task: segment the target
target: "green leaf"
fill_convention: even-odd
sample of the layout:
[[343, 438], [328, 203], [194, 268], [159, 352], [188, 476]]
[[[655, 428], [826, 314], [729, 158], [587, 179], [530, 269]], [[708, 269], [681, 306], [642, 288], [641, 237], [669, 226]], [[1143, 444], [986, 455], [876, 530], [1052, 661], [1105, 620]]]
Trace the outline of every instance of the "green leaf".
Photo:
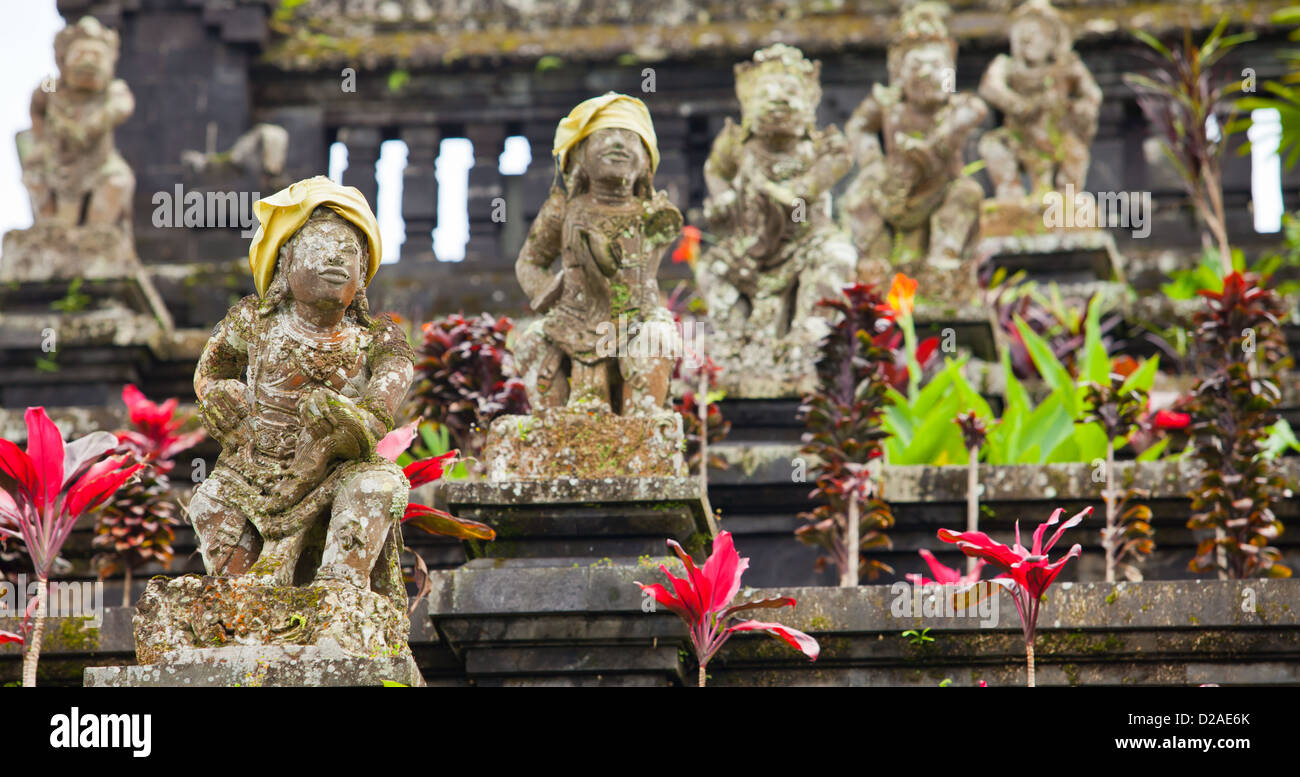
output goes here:
[[1150, 392], [1159, 364], [1159, 355], [1157, 354], [1144, 361], [1139, 368], [1133, 371], [1124, 381], [1121, 385], [1120, 392], [1122, 393], [1136, 389], [1146, 392]]
[[1103, 386], [1108, 385], [1110, 370], [1110, 360], [1102, 341], [1100, 332], [1101, 300], [1095, 295], [1089, 302], [1085, 325], [1085, 339], [1083, 359], [1080, 368], [1080, 378], [1084, 381], [1090, 381]]
[[1046, 341], [1032, 330], [1022, 318], [1015, 316], [1015, 322], [1032, 360], [1045, 382], [1052, 390], [1054, 394], [1060, 394], [1064, 408], [1070, 413], [1072, 419], [1079, 414], [1078, 384], [1074, 378], [1055, 356]]
[[1153, 461], [1158, 460], [1168, 446], [1170, 438], [1164, 437], [1140, 453], [1136, 458], [1137, 461]]

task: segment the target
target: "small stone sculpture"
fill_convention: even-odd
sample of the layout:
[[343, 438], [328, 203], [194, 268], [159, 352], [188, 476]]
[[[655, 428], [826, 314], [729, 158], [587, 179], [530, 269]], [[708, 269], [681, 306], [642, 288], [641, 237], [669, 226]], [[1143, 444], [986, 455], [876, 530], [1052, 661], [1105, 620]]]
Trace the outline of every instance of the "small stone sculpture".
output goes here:
[[843, 134], [833, 125], [819, 130], [815, 117], [821, 99], [820, 62], [808, 61], [798, 49], [778, 43], [755, 53], [752, 60], [735, 65], [736, 89], [743, 116], [738, 126], [729, 117], [714, 143], [704, 171], [710, 195], [705, 204], [705, 215], [718, 241], [696, 264], [695, 274], [713, 326], [708, 355], [723, 368], [721, 377], [731, 395], [756, 396], [801, 393], [800, 377], [813, 375], [810, 361], [827, 326], [817, 303], [836, 294], [851, 280], [857, 258], [849, 237], [831, 219], [831, 189], [853, 165]]
[[515, 354], [533, 410], [532, 416], [503, 416], [492, 423], [484, 449], [489, 479], [545, 479], [563, 475], [586, 477], [677, 475], [683, 470], [680, 417], [668, 408], [668, 390], [673, 368], [681, 353], [680, 336], [671, 314], [662, 303], [656, 277], [664, 251], [680, 235], [683, 217], [664, 192], [653, 189], [653, 176], [659, 161], [657, 142], [647, 107], [640, 100], [613, 92], [580, 103], [558, 126], [555, 138], [556, 184], [532, 226], [515, 266], [519, 282], [541, 318], [526, 328], [515, 343]]
[[[651, 414], [666, 408], [668, 386], [678, 349], [676, 324], [661, 300], [656, 276], [664, 251], [680, 234], [683, 217], [664, 192], [653, 190], [653, 175], [658, 165], [657, 143], [647, 108], [637, 98], [611, 93], [582, 102], [558, 127], [555, 144], [557, 171], [565, 186], [554, 188], [531, 228], [515, 265], [519, 283], [543, 318], [521, 334], [515, 348], [533, 408], [588, 407], [629, 415]], [[558, 262], [561, 270], [553, 275], [549, 269]]]
[[381, 249], [377, 223], [362, 194], [317, 176], [255, 203], [261, 225], [249, 251], [257, 293], [234, 306], [211, 336], [195, 372], [195, 389], [206, 428], [223, 446], [214, 470], [197, 489], [189, 507], [206, 570], [213, 576], [240, 576], [266, 586], [310, 585], [378, 594], [404, 612], [406, 595], [398, 561], [401, 545], [400, 519], [407, 503], [409, 484], [398, 466], [376, 455], [376, 442], [394, 427], [394, 417], [412, 379], [414, 356], [405, 336], [387, 315], [372, 316], [363, 289], [378, 269]]
[[1050, 191], [1083, 191], [1090, 158], [1090, 146], [1096, 131], [1102, 94], [1094, 78], [1072, 48], [1070, 29], [1048, 0], [1028, 0], [1014, 12], [1010, 35], [1011, 55], [997, 55], [985, 73], [979, 88], [980, 95], [1003, 114], [1003, 126], [982, 136], [979, 147], [998, 200], [1021, 200], [1027, 196], [1022, 177], [1027, 176], [1031, 186], [1028, 196], [1035, 199]]
[[134, 174], [115, 148], [113, 133], [134, 111], [134, 98], [125, 82], [113, 77], [119, 49], [119, 35], [88, 16], [60, 31], [55, 38], [55, 58], [59, 71], [59, 79], [45, 82], [33, 92], [31, 103], [32, 130], [19, 134], [18, 145], [24, 183], [30, 194], [35, 223], [51, 222], [66, 227], [107, 224], [130, 234], [131, 202], [135, 186]]
[[973, 271], [968, 272], [970, 248], [978, 226], [983, 190], [977, 182], [964, 174], [964, 148], [987, 114], [987, 106], [976, 95], [955, 92], [955, 42], [946, 29], [947, 5], [936, 2], [918, 2], [905, 10], [887, 56], [890, 86], [876, 84], [871, 95], [857, 109], [845, 128], [860, 171], [843, 195], [843, 215], [859, 251], [858, 278], [876, 283], [885, 282], [896, 267], [921, 280], [927, 295], [970, 300], [974, 278]]

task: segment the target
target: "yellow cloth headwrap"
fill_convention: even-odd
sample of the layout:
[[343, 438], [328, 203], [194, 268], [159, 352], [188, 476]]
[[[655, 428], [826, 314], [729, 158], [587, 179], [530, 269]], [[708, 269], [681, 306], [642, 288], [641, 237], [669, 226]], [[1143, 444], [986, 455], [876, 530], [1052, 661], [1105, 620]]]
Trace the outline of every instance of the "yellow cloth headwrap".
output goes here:
[[648, 109], [641, 99], [609, 91], [604, 95], [586, 100], [578, 105], [557, 126], [554, 143], [553, 152], [560, 174], [564, 174], [566, 158], [569, 151], [582, 140], [597, 130], [607, 128], [619, 128], [631, 130], [640, 136], [646, 147], [650, 157], [651, 172], [656, 172], [660, 159], [656, 136]]
[[379, 268], [382, 256], [380, 236], [377, 221], [364, 196], [355, 187], [341, 186], [323, 175], [296, 182], [271, 196], [255, 201], [253, 208], [260, 225], [250, 245], [249, 262], [259, 296], [264, 295], [272, 280], [280, 248], [307, 220], [316, 206], [327, 206], [360, 229], [366, 235], [369, 250], [366, 285]]

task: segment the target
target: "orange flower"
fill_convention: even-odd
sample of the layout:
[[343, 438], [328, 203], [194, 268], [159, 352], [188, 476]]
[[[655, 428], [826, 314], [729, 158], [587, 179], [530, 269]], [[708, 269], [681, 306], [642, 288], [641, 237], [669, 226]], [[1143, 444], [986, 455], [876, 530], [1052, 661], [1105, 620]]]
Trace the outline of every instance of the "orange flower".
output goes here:
[[917, 281], [901, 273], [897, 273], [894, 277], [887, 297], [887, 301], [891, 309], [900, 315], [910, 316], [914, 308], [914, 298], [917, 285]]
[[699, 246], [702, 232], [695, 226], [686, 225], [682, 230], [682, 240], [672, 255], [672, 262], [677, 263], [686, 262], [693, 267], [699, 253]]

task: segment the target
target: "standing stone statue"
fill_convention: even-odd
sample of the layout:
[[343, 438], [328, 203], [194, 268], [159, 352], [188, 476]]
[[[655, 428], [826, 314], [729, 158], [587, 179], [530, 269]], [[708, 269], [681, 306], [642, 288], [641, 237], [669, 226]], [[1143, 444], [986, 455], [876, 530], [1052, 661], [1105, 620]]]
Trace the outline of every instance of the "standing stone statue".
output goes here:
[[1094, 78], [1072, 48], [1072, 39], [1068, 26], [1048, 0], [1028, 0], [1014, 12], [1010, 35], [1011, 54], [996, 56], [980, 83], [980, 95], [1003, 114], [1003, 126], [985, 134], [978, 145], [999, 200], [1017, 201], [1027, 196], [1023, 180], [1027, 175], [1030, 185], [1029, 196], [1036, 198], [1050, 191], [1083, 191], [1090, 158], [1090, 145], [1096, 133], [1102, 94]]
[[821, 99], [820, 62], [808, 61], [797, 48], [778, 44], [755, 52], [752, 60], [735, 65], [736, 90], [743, 114], [739, 126], [729, 118], [714, 143], [704, 171], [710, 195], [705, 204], [705, 215], [718, 241], [698, 262], [694, 271], [714, 329], [708, 344], [709, 356], [722, 367], [721, 382], [730, 395], [759, 397], [799, 394], [807, 390], [817, 346], [826, 329], [823, 313], [816, 308], [820, 299], [835, 296], [852, 278], [857, 257], [849, 238], [831, 219], [831, 189], [853, 166], [844, 137], [834, 125], [819, 130], [815, 117]]
[[580, 103], [558, 126], [554, 146], [557, 182], [530, 230], [516, 264], [518, 280], [541, 317], [520, 334], [514, 348], [534, 412], [531, 417], [509, 416], [497, 419], [489, 431], [486, 453], [489, 478], [548, 477], [548, 473], [609, 476], [677, 473], [681, 466], [679, 419], [668, 407], [668, 391], [672, 370], [681, 351], [679, 334], [671, 313], [663, 306], [656, 278], [664, 251], [680, 235], [683, 217], [664, 192], [653, 189], [653, 176], [660, 158], [649, 112], [641, 100], [612, 92]]
[[134, 174], [115, 148], [113, 133], [134, 111], [134, 98], [125, 81], [114, 78], [120, 36], [88, 16], [60, 31], [55, 38], [55, 60], [60, 73], [57, 80], [45, 82], [33, 92], [31, 103], [32, 130], [19, 134], [18, 143], [24, 183], [29, 192], [35, 222], [55, 222], [64, 226], [109, 225], [130, 233], [131, 201], [135, 186]]
[[390, 430], [413, 376], [413, 353], [402, 330], [386, 315], [371, 315], [364, 288], [380, 266], [381, 246], [376, 219], [361, 193], [318, 176], [295, 184], [254, 204], [260, 226], [248, 253], [258, 294], [239, 301], [216, 327], [198, 363], [194, 381], [204, 425], [222, 447], [215, 468], [196, 490], [188, 508], [208, 577], [152, 581], [137, 615], [137, 645], [150, 656], [177, 646], [209, 647], [207, 640], [245, 644], [314, 644], [325, 636], [353, 654], [406, 649], [406, 593], [399, 564], [402, 542], [400, 525], [410, 487], [400, 467], [376, 454], [376, 443]]
[[945, 19], [949, 10], [944, 3], [918, 2], [905, 10], [886, 57], [890, 86], [875, 84], [871, 95], [857, 108], [845, 129], [860, 171], [844, 193], [842, 215], [859, 251], [858, 275], [861, 280], [882, 283], [897, 269], [921, 281], [922, 295], [956, 300], [971, 299], [975, 281], [970, 249], [977, 230], [983, 193], [979, 183], [964, 174], [964, 148], [987, 114], [987, 106], [976, 95], [955, 92], [956, 41], [948, 34]]

